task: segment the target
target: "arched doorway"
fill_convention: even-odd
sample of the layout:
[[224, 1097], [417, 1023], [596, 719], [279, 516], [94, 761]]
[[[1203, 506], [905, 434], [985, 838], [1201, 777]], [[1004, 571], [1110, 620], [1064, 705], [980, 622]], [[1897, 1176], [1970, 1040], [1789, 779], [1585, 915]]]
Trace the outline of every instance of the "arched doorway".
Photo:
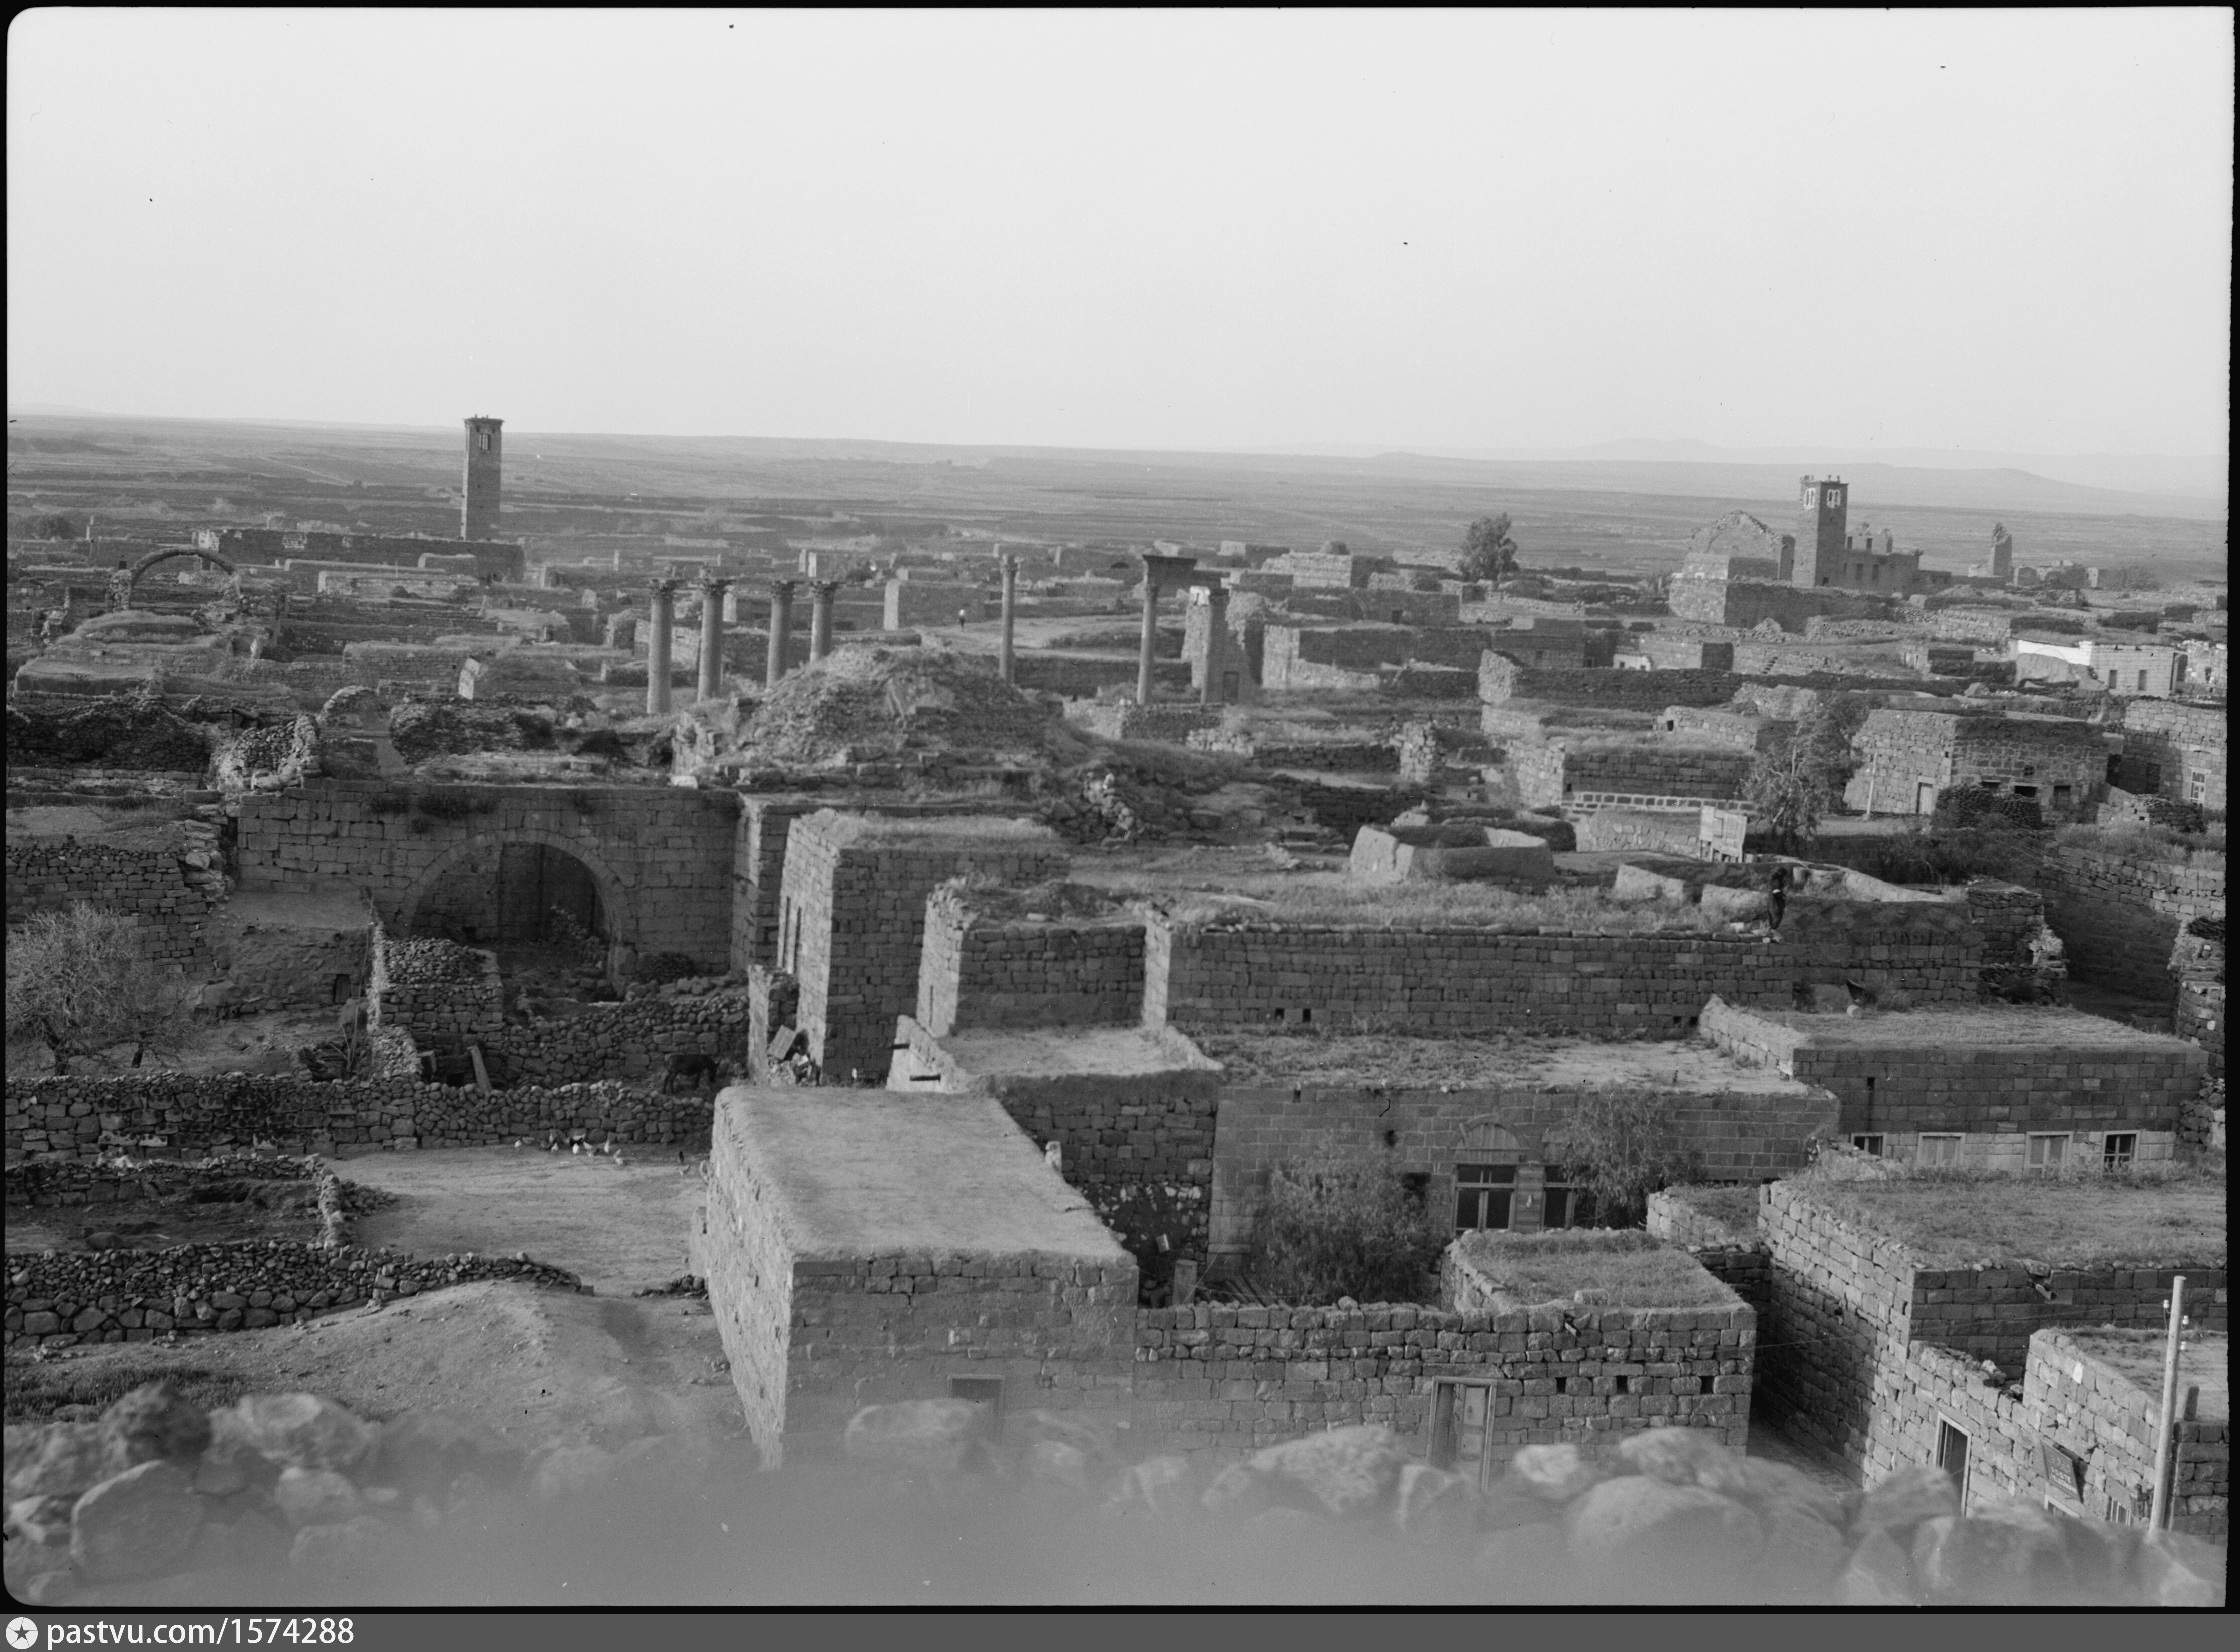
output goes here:
[[227, 574], [238, 588], [239, 571], [230, 561], [211, 552], [188, 547], [173, 547], [157, 550], [141, 558], [124, 571], [121, 578], [112, 581], [122, 588], [117, 594], [117, 606], [127, 608], [133, 606], [137, 595], [137, 587], [143, 575], [157, 563], [178, 557], [193, 557]]
[[416, 882], [397, 909], [395, 925], [400, 934], [432, 936], [499, 951], [502, 963], [538, 952], [567, 952], [612, 979], [634, 942], [635, 922], [627, 892], [610, 868], [588, 847], [541, 830], [478, 834], [445, 851]]

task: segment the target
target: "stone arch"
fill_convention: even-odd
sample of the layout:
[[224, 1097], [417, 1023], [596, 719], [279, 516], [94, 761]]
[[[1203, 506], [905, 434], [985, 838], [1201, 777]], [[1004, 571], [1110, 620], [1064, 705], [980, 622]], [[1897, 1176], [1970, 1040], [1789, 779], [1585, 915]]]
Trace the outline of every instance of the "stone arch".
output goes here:
[[1523, 1154], [1524, 1145], [1514, 1133], [1499, 1122], [1496, 1115], [1482, 1115], [1463, 1122], [1460, 1129], [1460, 1150], [1464, 1153], [1481, 1154]]
[[193, 547], [171, 547], [156, 550], [143, 557], [130, 566], [124, 581], [123, 605], [130, 607], [140, 577], [154, 565], [165, 560], [185, 556], [195, 557], [225, 572], [237, 583], [239, 576], [238, 570], [233, 563], [215, 553]]
[[513, 845], [538, 844], [565, 853], [583, 866], [592, 877], [608, 922], [611, 969], [615, 956], [622, 949], [639, 947], [636, 906], [626, 886], [603, 856], [588, 842], [535, 828], [509, 829], [471, 834], [444, 850], [410, 886], [397, 909], [396, 927], [401, 934], [410, 934], [428, 893], [478, 852]]

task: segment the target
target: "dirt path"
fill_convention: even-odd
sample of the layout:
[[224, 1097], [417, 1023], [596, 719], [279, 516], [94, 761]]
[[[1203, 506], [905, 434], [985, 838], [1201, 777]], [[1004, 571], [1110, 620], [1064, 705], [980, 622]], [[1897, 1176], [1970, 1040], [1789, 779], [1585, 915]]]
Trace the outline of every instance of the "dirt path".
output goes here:
[[398, 1203], [359, 1219], [354, 1236], [360, 1244], [391, 1246], [422, 1256], [471, 1252], [510, 1256], [521, 1252], [576, 1273], [602, 1296], [623, 1296], [672, 1281], [688, 1271], [687, 1233], [703, 1195], [698, 1158], [680, 1167], [675, 1149], [649, 1149], [646, 1157], [619, 1164], [608, 1156], [508, 1147], [364, 1154], [338, 1160], [335, 1169], [345, 1179], [391, 1193]]

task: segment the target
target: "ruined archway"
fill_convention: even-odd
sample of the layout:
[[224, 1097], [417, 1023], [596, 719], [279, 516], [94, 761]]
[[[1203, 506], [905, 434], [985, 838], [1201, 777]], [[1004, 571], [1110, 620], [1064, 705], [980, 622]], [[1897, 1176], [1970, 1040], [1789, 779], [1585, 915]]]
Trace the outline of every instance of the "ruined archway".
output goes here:
[[554, 905], [571, 910], [583, 929], [607, 941], [611, 970], [617, 953], [637, 947], [637, 916], [630, 894], [610, 865], [584, 840], [530, 828], [473, 834], [443, 851], [412, 884], [397, 907], [395, 925], [399, 934], [410, 935], [433, 911], [462, 907], [446, 897], [463, 891], [481, 903], [474, 909], [489, 913], [476, 922], [490, 943], [548, 933], [545, 923]]
[[178, 557], [194, 557], [224, 572], [238, 584], [239, 575], [237, 568], [228, 560], [212, 552], [192, 547], [173, 547], [158, 550], [141, 558], [130, 568], [123, 578], [121, 607], [132, 607], [139, 579], [156, 563]]

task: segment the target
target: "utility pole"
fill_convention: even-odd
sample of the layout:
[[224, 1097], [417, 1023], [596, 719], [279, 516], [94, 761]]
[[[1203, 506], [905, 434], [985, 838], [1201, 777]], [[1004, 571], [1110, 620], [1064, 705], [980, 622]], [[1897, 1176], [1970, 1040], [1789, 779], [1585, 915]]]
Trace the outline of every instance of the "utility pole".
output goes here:
[[2175, 1452], [2175, 1409], [2183, 1319], [2183, 1302], [2184, 1276], [2177, 1276], [2172, 1280], [2163, 1378], [2158, 1416], [2152, 1504], [2148, 1536], [2151, 1540], [2166, 1531], [2170, 1515], [2170, 1483]]

